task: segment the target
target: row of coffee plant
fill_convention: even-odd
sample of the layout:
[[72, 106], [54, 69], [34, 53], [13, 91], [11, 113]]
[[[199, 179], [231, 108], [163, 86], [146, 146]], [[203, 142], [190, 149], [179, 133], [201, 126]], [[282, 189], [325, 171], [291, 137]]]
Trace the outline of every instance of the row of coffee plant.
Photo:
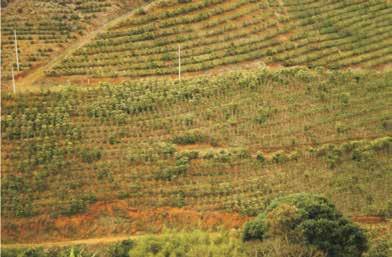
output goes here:
[[181, 46], [181, 68], [183, 73], [203, 71], [225, 65], [255, 60], [259, 60], [271, 65], [278, 64], [285, 66], [305, 65], [310, 66], [324, 66], [332, 69], [360, 66], [371, 68], [388, 64], [391, 58], [391, 25], [392, 5], [383, 1], [311, 1], [306, 4], [301, 0], [272, 1], [268, 2], [247, 0], [237, 1], [227, 1], [215, 0], [180, 3], [152, 8], [114, 26], [74, 53], [47, 73], [52, 76], [88, 75], [98, 77], [133, 77], [176, 74], [178, 70], [178, 47]]
[[[307, 183], [310, 191], [326, 190], [346, 212], [369, 213], [381, 213], [385, 211], [378, 205], [390, 194], [388, 163], [392, 123], [390, 113], [391, 73], [335, 71], [294, 68], [273, 71], [262, 68], [254, 71], [231, 73], [213, 78], [185, 79], [181, 81], [154, 79], [130, 81], [117, 85], [105, 83], [96, 87], [75, 87], [71, 85], [60, 90], [18, 94], [2, 93], [2, 199], [3, 213], [11, 224], [15, 217], [44, 214], [69, 215], [86, 211], [93, 202], [122, 199], [133, 207], [186, 206], [208, 210], [226, 210], [252, 213], [273, 197], [286, 192], [301, 191]], [[349, 184], [337, 181], [347, 179], [354, 174], [367, 191], [344, 187]], [[377, 187], [370, 187], [367, 178], [375, 176]], [[372, 199], [372, 209], [366, 208], [365, 198]], [[342, 194], [340, 190], [354, 194]], [[321, 183], [325, 188], [315, 187]]]
[[116, 10], [116, 5], [121, 3], [114, 0], [109, 0], [95, 1], [91, 0], [83, 1], [67, 1], [65, 4], [55, 0], [45, 1], [28, 0], [21, 2], [15, 2], [6, 6], [2, 13], [2, 29], [1, 33], [2, 39], [2, 76], [3, 80], [7, 80], [11, 78], [11, 66], [17, 74], [17, 65], [15, 53], [15, 40], [14, 31], [16, 31], [19, 56], [19, 71], [29, 70], [35, 66], [48, 61], [48, 58], [53, 57], [52, 52], [55, 52], [65, 47], [70, 43], [85, 33], [86, 29], [101, 15]]

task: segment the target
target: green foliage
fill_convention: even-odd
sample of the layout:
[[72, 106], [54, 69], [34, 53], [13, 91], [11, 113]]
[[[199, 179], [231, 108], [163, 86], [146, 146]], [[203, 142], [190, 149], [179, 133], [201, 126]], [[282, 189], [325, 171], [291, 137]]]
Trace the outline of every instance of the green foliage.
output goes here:
[[[132, 240], [128, 239], [115, 243], [109, 245], [85, 246], [53, 248], [31, 248], [25, 249], [21, 248], [15, 249], [2, 248], [2, 256], [7, 257], [139, 257], [161, 256], [178, 257], [204, 257], [207, 252], [210, 257], [252, 257], [256, 256], [263, 257], [328, 257], [314, 245], [305, 245], [301, 242], [295, 242], [283, 236], [279, 238], [276, 233], [274, 237], [265, 238], [261, 241], [250, 241], [245, 243], [238, 236], [237, 232], [231, 231], [206, 232], [198, 230], [194, 230], [191, 232], [169, 231], [164, 231], [160, 234], [154, 235], [142, 235]], [[389, 257], [391, 253], [391, 241], [386, 237], [381, 237], [377, 236], [372, 240], [370, 249], [361, 256], [366, 257]], [[285, 229], [284, 227], [296, 219], [294, 212], [287, 211], [296, 209], [287, 206], [277, 211], [283, 214], [293, 213], [287, 217], [277, 217], [276, 221], [283, 221], [269, 225]]]
[[143, 144], [135, 145], [137, 146], [130, 149], [129, 149], [127, 158], [131, 164], [138, 163], [149, 163], [157, 161], [159, 159], [168, 159], [172, 158], [175, 154], [176, 150], [173, 144], [169, 143], [155, 143], [153, 144]]
[[361, 256], [364, 251], [367, 250], [367, 239], [361, 230], [355, 225], [341, 218], [338, 220], [333, 220], [323, 219], [307, 221], [300, 225], [307, 244], [314, 245], [328, 254], [328, 256], [346, 256], [348, 257]]
[[266, 108], [259, 110], [256, 116], [255, 121], [258, 124], [262, 124], [266, 123], [268, 119], [269, 119], [272, 114], [276, 112], [276, 110], [274, 110], [270, 107], [268, 108]]
[[131, 240], [124, 240], [109, 247], [108, 251], [110, 257], [129, 257], [128, 251], [129, 252], [134, 246], [135, 242]]
[[[7, 257], [98, 257], [97, 253], [92, 253], [88, 251], [81, 247], [67, 247], [65, 248], [55, 248], [45, 249], [41, 248], [13, 249], [1, 249], [2, 256]], [[111, 255], [106, 257], [112, 257]], [[129, 255], [124, 255], [127, 257]]]
[[77, 214], [84, 213], [87, 209], [88, 205], [97, 201], [96, 196], [92, 194], [88, 195], [86, 195], [80, 198], [73, 198], [68, 205], [69, 206], [64, 206], [61, 211], [60, 214], [69, 216]]
[[186, 158], [189, 160], [191, 160], [199, 158], [199, 152], [197, 151], [191, 150], [187, 150], [189, 151], [184, 151], [180, 153], [176, 153], [176, 159], [178, 160]]
[[191, 133], [187, 133], [182, 135], [178, 135], [174, 137], [173, 136], [172, 142], [175, 144], [185, 145], [189, 144], [202, 143], [207, 141], [208, 140], [207, 136], [204, 135], [199, 132], [195, 132]]
[[265, 217], [259, 215], [255, 220], [252, 220], [248, 222], [244, 225], [242, 238], [244, 241], [255, 240], [255, 239], [262, 240], [266, 238], [267, 228], [267, 227], [264, 221]]
[[284, 238], [279, 238], [277, 237], [275, 238], [266, 239], [261, 242], [253, 243], [247, 243], [246, 248], [247, 256], [252, 257], [256, 257], [254, 256], [261, 257], [325, 257], [326, 255], [322, 252], [316, 248], [312, 246], [306, 246], [302, 244], [294, 243]]
[[155, 173], [155, 179], [162, 180], [172, 181], [180, 176], [185, 175], [188, 169], [189, 165], [188, 166], [188, 161], [182, 162], [186, 159], [180, 159], [175, 166], [169, 166], [161, 169]]
[[272, 161], [275, 163], [280, 164], [284, 163], [289, 160], [289, 159], [287, 155], [284, 151], [278, 151], [274, 153], [273, 153], [272, 157]]
[[313, 155], [319, 157], [324, 157], [326, 161], [329, 168], [333, 169], [337, 167], [346, 159], [350, 159], [361, 163], [365, 163], [370, 164], [372, 159], [374, 158], [375, 153], [380, 152], [390, 153], [392, 150], [392, 137], [383, 137], [372, 140], [349, 141], [340, 145], [328, 144], [323, 145], [316, 148], [309, 149], [309, 152]]
[[101, 159], [102, 155], [102, 153], [100, 149], [96, 148], [89, 149], [85, 148], [83, 150], [82, 148], [80, 155], [81, 153], [81, 157], [83, 161], [83, 162], [88, 163], [92, 163], [96, 161]]
[[129, 256], [135, 257], [158, 256], [170, 256], [177, 257], [183, 256], [190, 257], [205, 257], [207, 252], [210, 257], [243, 257], [247, 256], [244, 250], [244, 248], [241, 242], [227, 233], [214, 234], [210, 234], [196, 230], [191, 233], [183, 233], [165, 234], [158, 236], [149, 236], [137, 241], [134, 248], [129, 251]]
[[4, 257], [44, 257], [45, 255], [42, 249], [2, 249], [1, 251], [1, 255]]
[[256, 158], [260, 163], [264, 163], [265, 161], [265, 157], [262, 152], [259, 152], [259, 150], [256, 154]]
[[103, 166], [98, 168], [97, 169], [97, 176], [98, 180], [108, 180], [109, 182], [113, 182], [113, 174], [110, 172], [109, 167]]
[[389, 200], [384, 203], [383, 204], [381, 209], [379, 210], [378, 210], [377, 214], [380, 216], [382, 216], [386, 218], [392, 218], [392, 200]]
[[294, 242], [303, 242], [308, 245], [313, 245], [325, 252], [328, 256], [339, 257], [351, 257], [360, 256], [367, 248], [367, 239], [363, 232], [355, 225], [342, 216], [329, 201], [322, 197], [306, 194], [296, 194], [278, 198], [272, 202], [263, 213], [258, 216], [255, 220], [251, 221], [244, 226], [243, 239], [245, 240], [264, 239], [276, 235], [284, 235]]
[[2, 206], [1, 206], [3, 214], [9, 212], [13, 213], [16, 217], [30, 217], [34, 215], [32, 200], [33, 200], [31, 196], [27, 195], [23, 195], [23, 193], [31, 192], [32, 188], [25, 178], [18, 176], [11, 175], [3, 178], [2, 181], [2, 191], [5, 190], [11, 194], [11, 198], [6, 201], [2, 200]]
[[[116, 85], [104, 85], [97, 87], [81, 87], [69, 91], [74, 85], [49, 91], [10, 95], [6, 95], [2, 116], [2, 172], [2, 209], [6, 225], [24, 226], [15, 217], [58, 214], [64, 209], [66, 213], [80, 213], [86, 210], [88, 203], [77, 201], [89, 190], [100, 200], [113, 201], [126, 198], [131, 206], [154, 208], [165, 206], [193, 206], [208, 211], [214, 210], [234, 212], [246, 215], [256, 215], [277, 195], [307, 190], [328, 195], [346, 215], [364, 214], [390, 216], [388, 201], [391, 181], [389, 157], [391, 144], [386, 132], [380, 125], [380, 121], [389, 117], [385, 95], [390, 93], [389, 82], [392, 76], [388, 73], [339, 71], [335, 72], [295, 68], [236, 72], [218, 76], [183, 79], [180, 84], [174, 80], [158, 79], [132, 80]], [[264, 105], [276, 110], [263, 126], [254, 123], [255, 115]], [[188, 134], [202, 136], [189, 140], [196, 145], [173, 145], [172, 138]], [[95, 154], [87, 154], [84, 162], [81, 155], [82, 150], [101, 149], [101, 160], [93, 161]], [[338, 120], [353, 128], [342, 134], [336, 133], [335, 125]], [[38, 233], [45, 233], [49, 236], [55, 233], [48, 221]], [[349, 104], [342, 109], [340, 94], [350, 92]], [[126, 116], [125, 124], [120, 124], [112, 117], [117, 111]], [[145, 224], [139, 224], [137, 229], [156, 230]], [[314, 152], [305, 152], [306, 145], [314, 145]], [[318, 99], [318, 92], [325, 92], [325, 100]], [[326, 167], [327, 162], [334, 167], [333, 175]], [[6, 232], [5, 237], [16, 239], [17, 235]], [[284, 151], [281, 155], [269, 156], [279, 149]], [[10, 185], [7, 181], [10, 176], [18, 177]], [[266, 155], [256, 157], [256, 150], [260, 150]], [[122, 228], [120, 223], [113, 223], [114, 229]], [[379, 138], [351, 141], [352, 138]], [[29, 233], [20, 237], [32, 237]], [[114, 136], [113, 146], [109, 139]], [[6, 135], [19, 134], [11, 138]], [[236, 121], [231, 123], [227, 117]]]
[[372, 242], [371, 246], [368, 251], [364, 254], [364, 257], [388, 257], [392, 256], [392, 241], [389, 241], [391, 240], [381, 238], [380, 240], [376, 240], [375, 242]]

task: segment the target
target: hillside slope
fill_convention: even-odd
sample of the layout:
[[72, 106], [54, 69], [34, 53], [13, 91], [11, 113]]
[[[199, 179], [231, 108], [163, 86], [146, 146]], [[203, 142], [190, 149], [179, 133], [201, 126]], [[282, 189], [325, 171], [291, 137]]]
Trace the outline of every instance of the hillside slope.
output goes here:
[[[16, 77], [24, 76], [36, 67], [46, 63], [54, 58], [71, 44], [90, 31], [98, 28], [103, 23], [122, 13], [129, 11], [145, 2], [141, 0], [135, 0], [129, 1], [125, 0], [79, 1], [72, 0], [68, 1], [48, 0], [50, 1], [32, 0], [24, 0], [26, 1], [15, 0], [8, 3], [6, 7], [2, 9], [2, 29], [1, 33], [2, 47], [2, 60], [1, 64], [2, 72], [2, 79], [6, 81], [11, 79], [11, 67], [13, 64]], [[20, 72], [17, 71], [15, 48], [15, 44], [14, 29], [17, 35], [19, 56]]]
[[204, 71], [230, 64], [245, 64], [251, 61], [257, 63], [262, 62], [272, 66], [280, 65], [285, 66], [303, 65], [312, 67], [323, 66], [334, 69], [339, 68], [354, 67], [383, 69], [391, 67], [392, 59], [392, 5], [390, 1], [380, 0], [369, 1], [359, 0], [340, 1], [336, 0], [327, 1], [321, 0], [271, 0], [267, 1], [249, 0], [231, 0], [181, 1], [161, 1], [157, 7], [146, 10], [140, 9], [137, 15], [133, 15], [126, 21], [116, 24], [47, 73], [52, 76], [128, 77], [178, 74], [178, 48], [181, 47], [182, 72], [186, 74]]
[[120, 85], [104, 84], [96, 88], [78, 89], [71, 86], [62, 90], [20, 94], [3, 93], [2, 110], [2, 240], [24, 242], [106, 236], [113, 234], [160, 231], [164, 225], [177, 228], [190, 227], [240, 227], [249, 215], [255, 215], [276, 196], [305, 191], [323, 194], [333, 201], [345, 215], [390, 215], [392, 178], [390, 156], [392, 152], [391, 72], [343, 72], [293, 68], [274, 71], [263, 69], [252, 72], [233, 73], [215, 78], [184, 79], [181, 83], [171, 80], [130, 81]]

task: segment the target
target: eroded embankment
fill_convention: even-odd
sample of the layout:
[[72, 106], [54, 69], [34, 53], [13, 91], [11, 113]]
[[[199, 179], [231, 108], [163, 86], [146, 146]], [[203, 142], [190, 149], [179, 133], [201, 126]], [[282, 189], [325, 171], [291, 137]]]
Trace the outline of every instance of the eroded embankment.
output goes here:
[[163, 208], [145, 209], [141, 210], [128, 207], [128, 204], [124, 201], [117, 201], [113, 202], [99, 202], [92, 205], [86, 213], [70, 216], [51, 217], [46, 215], [38, 216], [34, 218], [20, 218], [11, 223], [3, 221], [2, 228], [2, 243], [36, 243], [48, 241], [61, 241], [114, 236], [123, 235], [134, 235], [146, 233], [156, 233], [161, 231], [165, 228], [187, 229], [198, 228], [212, 230], [220, 228], [240, 228], [249, 218], [232, 213], [218, 212], [211, 211], [205, 212], [199, 212], [194, 210], [181, 208]]

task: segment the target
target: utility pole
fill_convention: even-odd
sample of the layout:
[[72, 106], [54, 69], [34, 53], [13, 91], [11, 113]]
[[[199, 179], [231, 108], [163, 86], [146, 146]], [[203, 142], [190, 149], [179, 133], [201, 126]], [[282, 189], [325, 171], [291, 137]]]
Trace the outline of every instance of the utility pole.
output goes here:
[[181, 48], [179, 43], [178, 48], [178, 66], [179, 64], [178, 69], [178, 78], [180, 82], [181, 80]]
[[16, 30], [14, 30], [15, 45], [16, 61], [17, 68], [18, 72], [20, 71], [19, 64], [19, 59], [18, 48], [17, 41]]
[[13, 64], [11, 70], [12, 79], [13, 93], [16, 94], [16, 86], [15, 82], [14, 73]]

